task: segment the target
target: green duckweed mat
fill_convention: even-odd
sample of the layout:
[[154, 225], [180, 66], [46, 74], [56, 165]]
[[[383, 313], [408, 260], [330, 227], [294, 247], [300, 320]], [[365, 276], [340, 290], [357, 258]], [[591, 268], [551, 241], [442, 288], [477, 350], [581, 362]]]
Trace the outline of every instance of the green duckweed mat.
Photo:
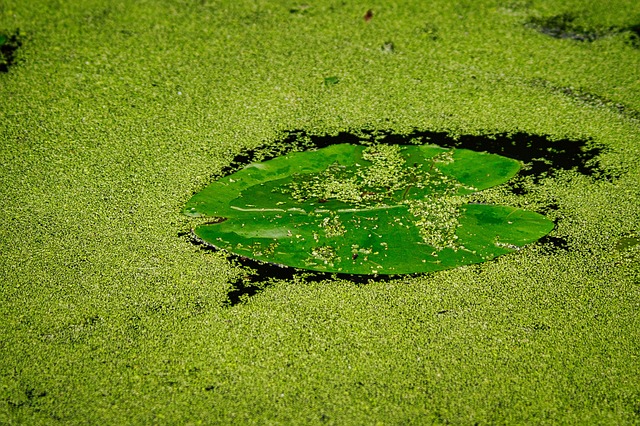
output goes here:
[[[5, 424], [611, 424], [640, 424], [640, 411], [640, 9], [638, 1], [513, 0], [451, 1], [225, 1], [203, 0], [112, 1], [1, 0], [0, 13], [0, 423]], [[474, 201], [536, 212], [556, 224], [545, 239], [485, 263], [361, 284], [342, 276], [262, 276], [260, 290], [230, 306], [230, 293], [255, 273], [236, 257], [193, 244], [189, 235], [203, 220], [182, 214], [190, 198], [221, 176], [241, 153], [277, 147], [294, 130], [317, 136], [381, 131], [407, 135], [415, 131], [443, 133], [454, 140], [477, 136], [531, 135], [531, 150], [539, 140], [570, 141], [600, 153], [583, 164], [534, 175], [522, 170], [516, 185], [502, 184], [473, 193]]]

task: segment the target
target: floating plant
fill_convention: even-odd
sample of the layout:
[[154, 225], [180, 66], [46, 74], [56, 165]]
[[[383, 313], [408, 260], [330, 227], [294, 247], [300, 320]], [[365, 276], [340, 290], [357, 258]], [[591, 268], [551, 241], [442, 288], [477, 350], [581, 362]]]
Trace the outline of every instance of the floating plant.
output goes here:
[[468, 195], [506, 182], [517, 174], [521, 166], [519, 161], [496, 154], [432, 145], [393, 145], [374, 143], [363, 145], [340, 143], [312, 151], [292, 152], [266, 161], [253, 163], [212, 183], [188, 201], [183, 212], [189, 216], [212, 218], [194, 229], [195, 235], [210, 246], [259, 261], [315, 271], [348, 274], [369, 274], [393, 275], [436, 271], [485, 261], [516, 250], [541, 238], [553, 229], [554, 224], [540, 214], [508, 206], [467, 203]]

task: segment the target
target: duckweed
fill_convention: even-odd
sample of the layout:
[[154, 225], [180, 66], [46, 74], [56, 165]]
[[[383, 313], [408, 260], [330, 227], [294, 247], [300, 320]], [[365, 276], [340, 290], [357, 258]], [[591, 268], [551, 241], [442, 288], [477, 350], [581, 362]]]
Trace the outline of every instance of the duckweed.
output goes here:
[[[355, 424], [597, 424], [638, 425], [640, 417], [640, 315], [640, 173], [638, 21], [640, 1], [514, 0], [368, 2], [324, 0], [299, 2], [236, 0], [78, 1], [4, 0], [0, 4], [0, 32], [10, 37], [19, 28], [22, 43], [8, 72], [0, 75], [0, 424], [102, 424], [106, 425], [243, 424], [348, 425]], [[555, 222], [555, 228], [539, 241], [491, 261], [394, 279], [318, 274], [256, 262], [190, 244], [191, 228], [214, 218], [184, 216], [183, 205], [204, 187], [248, 165], [315, 147], [380, 139], [405, 145], [434, 143], [446, 149], [484, 151], [521, 161], [524, 165], [511, 180], [465, 196], [467, 205], [452, 199], [451, 210], [484, 203], [538, 213]], [[532, 16], [551, 17], [567, 13], [577, 17], [573, 24], [586, 30], [622, 28], [590, 42], [553, 38], [525, 25]], [[354, 243], [338, 254], [342, 261], [363, 261], [386, 251], [374, 236], [366, 243]], [[348, 237], [351, 220], [378, 233], [377, 222], [338, 211], [321, 217], [337, 217]], [[281, 246], [269, 239], [252, 249], [275, 253]], [[310, 251], [306, 260], [323, 265], [329, 254]], [[402, 230], [392, 208], [378, 215]], [[275, 235], [298, 234], [292, 226], [269, 230]], [[306, 239], [325, 238], [325, 229], [317, 225]], [[324, 86], [327, 76], [339, 76], [339, 84]], [[393, 54], [380, 48], [393, 41]], [[442, 226], [443, 245], [451, 238]]]

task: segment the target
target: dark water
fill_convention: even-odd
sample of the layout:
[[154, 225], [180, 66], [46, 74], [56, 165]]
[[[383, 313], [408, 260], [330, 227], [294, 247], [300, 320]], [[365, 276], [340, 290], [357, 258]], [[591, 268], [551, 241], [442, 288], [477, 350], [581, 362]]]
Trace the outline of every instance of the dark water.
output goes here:
[[620, 33], [628, 44], [635, 48], [640, 48], [640, 24], [635, 24], [624, 26], [617, 25], [603, 26], [591, 26], [580, 24], [579, 14], [569, 12], [556, 15], [544, 17], [531, 17], [525, 22], [525, 26], [536, 30], [541, 33], [554, 38], [561, 39], [567, 39], [582, 42], [592, 42], [605, 37], [610, 37]]
[[17, 50], [22, 44], [21, 38], [19, 32], [20, 31], [16, 31], [13, 35], [0, 34], [0, 72], [4, 73], [8, 72], [10, 67], [15, 63], [15, 54]]

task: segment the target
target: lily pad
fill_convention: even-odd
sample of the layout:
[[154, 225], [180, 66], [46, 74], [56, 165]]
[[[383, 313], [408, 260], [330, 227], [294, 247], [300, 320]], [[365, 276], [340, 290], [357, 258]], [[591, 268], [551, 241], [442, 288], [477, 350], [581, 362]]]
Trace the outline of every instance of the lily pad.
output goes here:
[[486, 261], [518, 249], [541, 238], [553, 229], [554, 223], [537, 213], [506, 206], [466, 203], [469, 194], [506, 182], [519, 172], [520, 162], [500, 155], [431, 145], [398, 145], [374, 144], [367, 146], [344, 143], [332, 145], [315, 151], [294, 152], [263, 162], [249, 164], [239, 171], [215, 181], [189, 200], [183, 212], [189, 216], [213, 218], [195, 228], [195, 234], [206, 243], [235, 254], [265, 262], [322, 272], [392, 275], [435, 271]]

